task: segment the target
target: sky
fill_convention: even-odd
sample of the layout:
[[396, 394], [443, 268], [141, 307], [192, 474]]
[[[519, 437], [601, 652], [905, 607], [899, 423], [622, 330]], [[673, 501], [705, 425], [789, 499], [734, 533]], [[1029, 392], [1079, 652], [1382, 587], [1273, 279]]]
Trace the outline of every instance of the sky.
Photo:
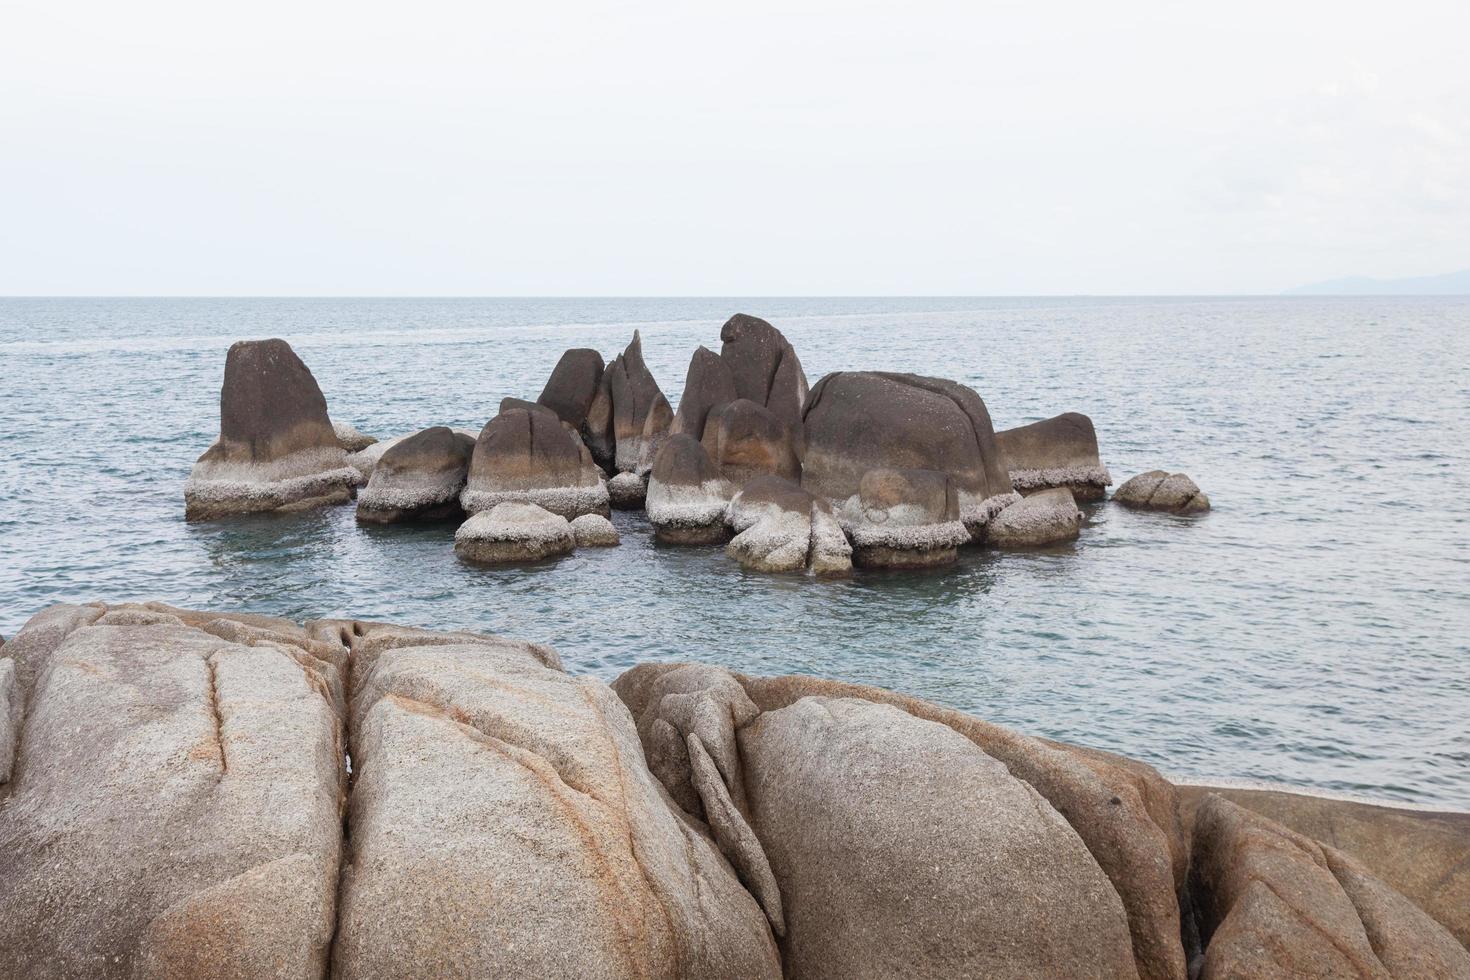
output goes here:
[[143, 0], [0, 0], [0, 295], [936, 295], [1266, 293], [1338, 275], [1413, 276], [1470, 268], [1470, 1], [1188, 3], [1002, 2], [481, 3], [265, 0], [239, 5]]

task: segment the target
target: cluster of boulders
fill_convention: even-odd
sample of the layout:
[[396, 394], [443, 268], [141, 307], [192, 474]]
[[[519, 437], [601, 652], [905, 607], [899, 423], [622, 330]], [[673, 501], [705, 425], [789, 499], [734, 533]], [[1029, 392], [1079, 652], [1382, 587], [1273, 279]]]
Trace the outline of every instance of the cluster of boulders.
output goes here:
[[406, 977], [931, 978], [1470, 978], [1470, 815], [1419, 813], [1282, 793], [1258, 794], [1177, 787], [1145, 763], [1024, 735], [978, 718], [884, 690], [803, 676], [755, 677], [704, 664], [643, 663], [609, 684], [566, 673], [555, 651], [535, 643], [350, 620], [295, 622], [254, 615], [190, 611], [154, 604], [56, 606], [37, 615], [0, 651], [0, 976], [38, 978]]
[[[793, 345], [770, 323], [741, 313], [723, 325], [719, 352], [700, 346], [691, 359], [678, 409], [673, 410], [644, 361], [640, 334], [608, 365], [596, 350], [572, 349], [562, 356], [536, 401], [506, 397], [478, 435], [438, 426], [381, 443], [331, 419], [315, 379], [283, 340], [236, 343], [227, 356], [219, 440], [198, 461], [184, 491], [189, 519], [344, 502], [359, 488], [357, 514], [364, 524], [434, 519], [462, 521], [455, 547], [466, 560], [485, 563], [533, 560], [566, 553], [584, 542], [616, 543], [609, 510], [643, 508], [661, 543], [684, 545], [725, 543], [729, 554], [751, 570], [840, 574], [854, 567], [915, 568], [949, 564], [970, 544], [1029, 549], [1076, 539], [1084, 517], [1076, 502], [1101, 500], [1110, 481], [1090, 418], [1073, 412], [997, 433], [981, 395], [958, 382], [916, 375], [867, 371], [830, 373], [810, 388]], [[1187, 476], [1154, 471], [1127, 481], [1114, 496], [1125, 505], [1188, 515], [1209, 509], [1208, 500]]]

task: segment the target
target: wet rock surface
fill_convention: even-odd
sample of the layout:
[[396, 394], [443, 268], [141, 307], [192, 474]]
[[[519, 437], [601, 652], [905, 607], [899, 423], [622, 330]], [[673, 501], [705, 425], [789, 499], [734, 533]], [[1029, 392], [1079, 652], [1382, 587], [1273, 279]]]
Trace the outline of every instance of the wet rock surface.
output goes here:
[[736, 537], [727, 545], [727, 552], [747, 569], [764, 572], [808, 572], [818, 575], [844, 574], [852, 569], [851, 547], [829, 504], [809, 494], [791, 481], [769, 475], [755, 478], [744, 485], [730, 503], [727, 518]]
[[1033, 492], [1007, 507], [989, 522], [985, 531], [987, 542], [1003, 548], [1024, 548], [1041, 547], [1073, 540], [1079, 536], [1082, 517], [1070, 490], [1064, 487]]
[[550, 410], [511, 407], [487, 423], [476, 441], [465, 488], [460, 499], [466, 513], [475, 514], [505, 502], [532, 503], [569, 519], [585, 513], [608, 514], [608, 493], [603, 475], [582, 443]]

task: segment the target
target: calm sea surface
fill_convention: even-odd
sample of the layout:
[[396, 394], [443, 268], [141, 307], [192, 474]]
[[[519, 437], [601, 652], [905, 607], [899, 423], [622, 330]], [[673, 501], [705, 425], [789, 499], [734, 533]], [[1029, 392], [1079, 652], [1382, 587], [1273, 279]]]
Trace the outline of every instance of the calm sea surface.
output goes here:
[[[897, 688], [1035, 733], [1124, 752], [1180, 777], [1256, 778], [1462, 808], [1470, 798], [1470, 299], [742, 299], [632, 300], [0, 300], [0, 633], [10, 635], [38, 609], [58, 601], [158, 599], [188, 606], [255, 610], [298, 618], [341, 615], [521, 636], [553, 643], [571, 669], [610, 678], [641, 659], [700, 659], [758, 673], [802, 671]], [[286, 337], [315, 373], [334, 417], [384, 437], [435, 424], [480, 428], [505, 395], [535, 398], [563, 348], [591, 345], [611, 357], [639, 327], [650, 367], [674, 405], [694, 346], [718, 347], [719, 324], [736, 310], [770, 318], [795, 343], [811, 382], [835, 369], [891, 369], [954, 377], [980, 391], [1000, 429], [1071, 410], [1090, 414], [1115, 481], [1155, 466], [1187, 470], [1213, 499], [1213, 513], [1190, 520], [1092, 506], [1078, 544], [1036, 555], [971, 551], [949, 572], [865, 574], [841, 583], [746, 574], [718, 548], [656, 548], [642, 515], [614, 515], [625, 543], [536, 567], [488, 571], [461, 566], [452, 553], [452, 527], [359, 529], [348, 506], [305, 515], [184, 524], [181, 486], [194, 459], [215, 438], [224, 351], [237, 338]]]

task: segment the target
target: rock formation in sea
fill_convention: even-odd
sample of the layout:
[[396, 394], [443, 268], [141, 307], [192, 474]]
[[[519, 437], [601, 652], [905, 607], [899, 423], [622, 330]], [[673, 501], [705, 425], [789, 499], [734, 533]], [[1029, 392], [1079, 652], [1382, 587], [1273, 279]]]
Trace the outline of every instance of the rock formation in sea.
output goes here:
[[465, 560], [477, 564], [525, 563], [571, 553], [577, 546], [575, 534], [567, 518], [535, 504], [519, 500], [507, 500], [475, 514], [458, 527], [455, 534], [455, 553]]
[[764, 572], [809, 572], [816, 575], [835, 575], [847, 573], [852, 569], [851, 547], [829, 504], [824, 500], [814, 497], [791, 481], [777, 476], [758, 476], [744, 484], [731, 501], [726, 518], [735, 535], [725, 550], [747, 569]]
[[986, 530], [987, 540], [992, 545], [1003, 548], [1025, 548], [1049, 545], [1074, 540], [1079, 536], [1082, 517], [1070, 490], [1065, 486], [1033, 492], [1007, 507], [991, 520]]
[[839, 517], [853, 544], [855, 565], [872, 568], [927, 568], [956, 562], [958, 548], [971, 540], [971, 532], [962, 521], [958, 494], [951, 475], [937, 470], [872, 468], [863, 473], [856, 493], [840, 506]]
[[334, 421], [332, 425], [339, 444], [344, 451], [349, 454], [358, 452], [378, 442], [377, 438], [360, 432], [350, 423]]
[[[9, 739], [14, 764], [0, 774], [0, 976], [58, 978], [566, 976], [703, 978], [1098, 977], [1187, 980], [1192, 960], [1203, 977], [1470, 977], [1465, 891], [1470, 884], [1470, 815], [1423, 813], [1293, 794], [1178, 788], [1143, 762], [1027, 736], [954, 710], [881, 689], [803, 676], [756, 677], [705, 664], [642, 663], [608, 684], [568, 673], [554, 650], [524, 641], [340, 619], [296, 623], [259, 615], [191, 611], [150, 603], [49, 607], [0, 649], [0, 740]], [[1272, 818], [1327, 827], [1326, 844]]]
[[789, 430], [791, 442], [799, 459], [804, 447], [802, 413], [808, 394], [808, 382], [794, 348], [782, 333], [765, 320], [744, 314], [735, 314], [723, 326], [721, 332], [722, 347], [719, 358], [729, 367], [737, 397], [751, 401], [765, 409]]
[[625, 350], [608, 365], [602, 381], [610, 399], [612, 436], [614, 445], [614, 467], [620, 473], [631, 473], [645, 478], [658, 447], [673, 421], [673, 411], [644, 361], [640, 334], [636, 329], [633, 338]]
[[395, 442], [381, 456], [372, 471], [366, 487], [358, 495], [356, 518], [361, 523], [386, 524], [412, 520], [452, 520], [463, 516], [459, 498], [465, 486], [476, 439], [442, 426], [435, 426]]
[[759, 476], [771, 475], [794, 481], [801, 480], [801, 465], [796, 452], [792, 428], [767, 409], [755, 402], [742, 398], [715, 407], [708, 415], [702, 442], [712, 461], [733, 484], [740, 486]]
[[1090, 417], [1070, 412], [1052, 418], [996, 433], [996, 442], [1006, 463], [1013, 488], [1024, 495], [1043, 489], [1067, 488], [1078, 502], [1089, 502], [1103, 499], [1112, 479], [1100, 458], [1095, 430]]
[[726, 509], [735, 489], [713, 464], [701, 444], [688, 435], [681, 433], [666, 437], [655, 460], [648, 482], [646, 512], [659, 541], [670, 544], [713, 544], [724, 540], [729, 536], [725, 523]]
[[294, 511], [350, 501], [360, 476], [349, 464], [327, 412], [327, 405], [312, 373], [284, 340], [238, 341], [228, 350], [220, 399], [220, 434], [216, 442], [198, 458], [184, 487], [186, 519], [203, 521], [228, 515], [269, 511]]
[[684, 388], [669, 433], [673, 434], [682, 433], [690, 436], [697, 441], [702, 441], [708, 419], [712, 410], [736, 400], [737, 396], [733, 377], [727, 363], [718, 354], [700, 345], [693, 354], [686, 376]]
[[460, 498], [466, 513], [475, 514], [507, 501], [530, 502], [569, 519], [585, 513], [608, 514], [608, 491], [602, 473], [579, 438], [551, 411], [538, 406], [532, 409], [511, 407], [488, 422], [476, 441], [466, 486]]
[[601, 353], [584, 347], [564, 351], [536, 402], [551, 409], [564, 422], [573, 427], [596, 457], [598, 451], [593, 443], [607, 438], [607, 419], [596, 420], [592, 417], [605, 369]]
[[825, 376], [811, 390], [803, 411], [805, 447], [802, 486], [839, 506], [857, 493], [864, 474], [873, 469], [927, 469], [949, 474], [957, 495], [960, 517], [974, 539], [980, 539], [990, 518], [1016, 499], [983, 401], [975, 391], [952, 381], [907, 374], [876, 372], [839, 372]]
[[1187, 475], [1182, 473], [1170, 474], [1162, 470], [1153, 470], [1133, 477], [1123, 483], [1114, 493], [1112, 499], [1116, 502], [1132, 508], [1184, 514], [1200, 513], [1210, 510], [1210, 500]]

